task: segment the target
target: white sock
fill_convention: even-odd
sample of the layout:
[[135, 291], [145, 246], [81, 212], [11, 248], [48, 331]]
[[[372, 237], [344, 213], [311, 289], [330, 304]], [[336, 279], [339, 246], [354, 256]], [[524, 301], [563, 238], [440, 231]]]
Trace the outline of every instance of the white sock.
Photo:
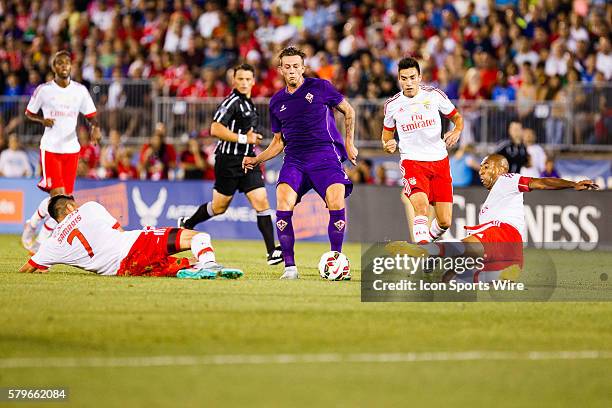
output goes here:
[[206, 233], [199, 233], [193, 237], [191, 241], [191, 250], [194, 255], [198, 260], [199, 263], [203, 265], [210, 262], [215, 262], [215, 257], [214, 250], [212, 246], [210, 235]]
[[39, 223], [46, 217], [48, 216], [48, 205], [50, 197], [47, 197], [41, 201], [37, 209], [28, 221], [31, 226], [35, 229], [37, 228]]
[[430, 236], [432, 240], [435, 240], [439, 238], [446, 232], [448, 228], [441, 228], [438, 223], [437, 218], [434, 218], [431, 225], [430, 230]]
[[431, 242], [431, 237], [429, 234], [429, 230], [427, 225], [428, 217], [426, 216], [415, 216], [413, 222], [413, 231], [414, 239], [416, 243], [427, 242]]
[[55, 220], [49, 217], [47, 217], [44, 223], [37, 236], [36, 241], [41, 244], [48, 239], [55, 228], [58, 224]]

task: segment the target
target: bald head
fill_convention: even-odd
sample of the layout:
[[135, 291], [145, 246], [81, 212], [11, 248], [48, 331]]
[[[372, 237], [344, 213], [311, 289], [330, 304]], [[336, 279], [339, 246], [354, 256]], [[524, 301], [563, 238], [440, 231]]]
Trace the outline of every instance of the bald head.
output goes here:
[[481, 163], [481, 167], [479, 173], [481, 181], [486, 188], [490, 190], [493, 186], [497, 180], [499, 176], [508, 172], [509, 170], [509, 164], [507, 160], [504, 156], [497, 154], [491, 154], [493, 155], [486, 156]]
[[483, 162], [488, 161], [492, 164], [490, 165], [496, 166], [505, 171], [504, 172], [504, 173], [509, 171], [509, 164], [506, 158], [503, 156], [499, 154], [492, 154], [484, 158]]

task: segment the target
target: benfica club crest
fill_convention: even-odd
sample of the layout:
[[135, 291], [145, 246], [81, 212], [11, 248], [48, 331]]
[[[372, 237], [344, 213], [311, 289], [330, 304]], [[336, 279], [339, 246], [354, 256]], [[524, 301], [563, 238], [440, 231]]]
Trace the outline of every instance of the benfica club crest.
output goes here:
[[410, 185], [414, 185], [416, 184], [416, 180], [415, 177], [410, 177], [408, 180], [408, 181]]
[[313, 95], [311, 93], [307, 93], [305, 97], [306, 100], [310, 103], [312, 103], [313, 99]]
[[431, 102], [429, 101], [425, 101], [423, 102], [425, 109], [429, 110], [430, 108], [431, 110]]

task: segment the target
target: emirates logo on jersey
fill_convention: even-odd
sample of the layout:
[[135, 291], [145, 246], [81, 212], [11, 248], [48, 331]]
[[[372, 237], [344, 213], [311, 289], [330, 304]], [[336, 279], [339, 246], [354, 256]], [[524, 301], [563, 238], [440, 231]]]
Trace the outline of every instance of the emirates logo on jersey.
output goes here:
[[334, 225], [338, 231], [342, 231], [344, 228], [346, 224], [346, 222], [342, 220], [339, 220], [335, 222]]
[[436, 124], [435, 119], [424, 118], [422, 114], [415, 113], [410, 116], [410, 122], [401, 125], [401, 130], [405, 132], [409, 132], [414, 131], [420, 129], [427, 128]]
[[277, 228], [282, 232], [287, 227], [288, 223], [286, 221], [282, 220], [278, 220], [276, 223]]
[[312, 103], [313, 99], [313, 95], [311, 93], [307, 93], [305, 97], [306, 100], [310, 103]]

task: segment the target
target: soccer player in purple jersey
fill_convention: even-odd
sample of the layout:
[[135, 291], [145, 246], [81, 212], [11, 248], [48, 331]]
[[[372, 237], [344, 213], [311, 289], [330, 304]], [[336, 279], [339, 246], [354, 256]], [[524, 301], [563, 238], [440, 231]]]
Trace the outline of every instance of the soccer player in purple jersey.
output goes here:
[[[324, 199], [330, 214], [328, 233], [332, 251], [341, 252], [346, 224], [345, 199], [352, 192], [352, 183], [344, 171], [342, 164], [347, 158], [355, 165], [358, 151], [354, 144], [354, 109], [329, 81], [313, 78], [304, 78], [304, 52], [294, 47], [287, 47], [279, 55], [280, 71], [286, 82], [286, 88], [276, 93], [270, 100], [270, 112], [271, 126], [274, 137], [267, 149], [255, 157], [244, 157], [243, 168], [247, 171], [285, 151], [284, 161], [277, 184], [277, 197], [276, 226], [285, 264], [285, 271], [280, 279], [298, 279], [298, 273], [294, 258], [294, 248], [295, 238], [292, 223], [293, 209], [304, 194], [313, 189]], [[346, 132], [345, 143], [335, 124], [333, 108], [344, 114]]]

